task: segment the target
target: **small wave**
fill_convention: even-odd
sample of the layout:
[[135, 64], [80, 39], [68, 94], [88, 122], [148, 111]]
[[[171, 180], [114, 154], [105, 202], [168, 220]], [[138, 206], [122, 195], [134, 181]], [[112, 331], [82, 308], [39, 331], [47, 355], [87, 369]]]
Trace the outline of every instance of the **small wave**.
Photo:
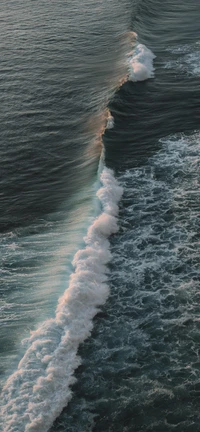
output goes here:
[[3, 406], [2, 414], [5, 424], [4, 432], [24, 431], [29, 432], [35, 431], [42, 432], [47, 431], [54, 420], [71, 399], [72, 393], [70, 387], [75, 381], [73, 374], [75, 369], [80, 365], [81, 361], [77, 354], [78, 347], [90, 334], [93, 326], [92, 319], [98, 311], [98, 307], [106, 301], [109, 291], [107, 284], [106, 265], [111, 259], [108, 237], [112, 234], [117, 232], [118, 228], [117, 224], [118, 202], [122, 194], [122, 189], [115, 179], [112, 171], [104, 167], [100, 176], [101, 187], [96, 194], [102, 206], [102, 212], [92, 223], [85, 238], [85, 248], [77, 252], [74, 258], [73, 263], [75, 270], [70, 279], [69, 287], [60, 299], [56, 312], [55, 318], [45, 321], [25, 342], [27, 349], [25, 354], [18, 366], [17, 371], [10, 376], [3, 390], [2, 396]]

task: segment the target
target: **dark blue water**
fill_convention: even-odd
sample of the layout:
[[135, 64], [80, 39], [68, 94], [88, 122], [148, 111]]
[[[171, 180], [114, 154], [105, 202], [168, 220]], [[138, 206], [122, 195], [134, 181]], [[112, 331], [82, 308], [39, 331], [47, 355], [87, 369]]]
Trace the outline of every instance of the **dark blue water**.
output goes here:
[[[3, 410], [0, 424], [3, 432], [63, 431], [74, 432], [99, 431], [150, 432], [196, 432], [200, 431], [199, 400], [200, 373], [199, 364], [199, 167], [200, 141], [198, 109], [200, 92], [199, 81], [200, 74], [199, 5], [197, 0], [178, 2], [154, 0], [95, 2], [51, 3], [4, 1], [1, 7], [1, 102], [0, 193], [1, 299], [0, 362]], [[105, 130], [107, 118], [113, 115], [112, 128]], [[138, 32], [137, 42], [131, 32]]]

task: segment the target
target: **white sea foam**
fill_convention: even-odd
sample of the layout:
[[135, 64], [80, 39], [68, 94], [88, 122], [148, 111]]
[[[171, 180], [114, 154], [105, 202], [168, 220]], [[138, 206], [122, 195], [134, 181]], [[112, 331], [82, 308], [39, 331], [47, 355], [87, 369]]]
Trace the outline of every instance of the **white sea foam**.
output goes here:
[[[167, 69], [174, 69], [189, 76], [196, 76], [196, 77], [200, 76], [200, 43], [199, 41], [192, 44], [188, 44], [180, 46], [176, 46], [166, 49], [172, 53], [173, 57], [168, 61], [164, 64], [164, 68]], [[175, 57], [173, 56], [176, 55]]]
[[155, 56], [151, 50], [149, 49], [144, 45], [140, 43], [137, 43], [134, 49], [132, 55], [129, 57], [128, 61], [129, 75], [129, 79], [133, 81], [141, 81], [154, 77], [154, 71], [153, 60]]
[[99, 216], [95, 218], [85, 238], [85, 247], [77, 252], [73, 260], [74, 272], [71, 276], [69, 286], [59, 301], [54, 318], [43, 322], [39, 328], [31, 333], [30, 337], [24, 342], [27, 346], [25, 354], [19, 364], [17, 370], [8, 378], [2, 393], [2, 431], [7, 432], [46, 432], [71, 398], [72, 394], [71, 385], [75, 382], [74, 371], [80, 364], [81, 360], [77, 355], [78, 346], [90, 335], [93, 326], [92, 319], [98, 311], [98, 307], [106, 301], [109, 291], [106, 274], [106, 265], [111, 259], [108, 237], [118, 230], [117, 222], [118, 202], [122, 194], [122, 189], [115, 179], [112, 171], [104, 167], [100, 176], [101, 186], [97, 192], [97, 196], [101, 203], [102, 211]]
[[109, 113], [107, 120], [106, 130], [107, 129], [112, 129], [114, 126], [114, 117]]

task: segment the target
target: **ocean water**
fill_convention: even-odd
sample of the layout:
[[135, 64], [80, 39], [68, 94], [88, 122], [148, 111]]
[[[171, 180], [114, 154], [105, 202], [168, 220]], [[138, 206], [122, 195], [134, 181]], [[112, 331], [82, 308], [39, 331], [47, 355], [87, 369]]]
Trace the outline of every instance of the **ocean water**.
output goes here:
[[0, 308], [0, 371], [1, 405], [0, 430], [5, 432], [199, 432], [200, 364], [199, 360], [200, 320], [199, 266], [200, 210], [199, 186], [200, 148], [199, 114], [200, 76], [199, 1], [126, 0], [57, 2], [2, 0], [0, 11], [1, 31], [0, 86], [1, 145], [0, 150], [0, 236], [1, 261]]

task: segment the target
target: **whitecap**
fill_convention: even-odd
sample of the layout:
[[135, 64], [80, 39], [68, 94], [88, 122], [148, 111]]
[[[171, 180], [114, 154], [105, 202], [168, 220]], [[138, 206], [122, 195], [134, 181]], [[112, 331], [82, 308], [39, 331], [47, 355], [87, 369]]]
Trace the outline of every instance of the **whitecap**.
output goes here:
[[129, 74], [129, 79], [133, 81], [142, 81], [154, 77], [154, 69], [153, 60], [155, 56], [151, 50], [149, 49], [144, 45], [140, 43], [138, 43], [135, 48], [132, 54], [129, 58], [128, 62]]

